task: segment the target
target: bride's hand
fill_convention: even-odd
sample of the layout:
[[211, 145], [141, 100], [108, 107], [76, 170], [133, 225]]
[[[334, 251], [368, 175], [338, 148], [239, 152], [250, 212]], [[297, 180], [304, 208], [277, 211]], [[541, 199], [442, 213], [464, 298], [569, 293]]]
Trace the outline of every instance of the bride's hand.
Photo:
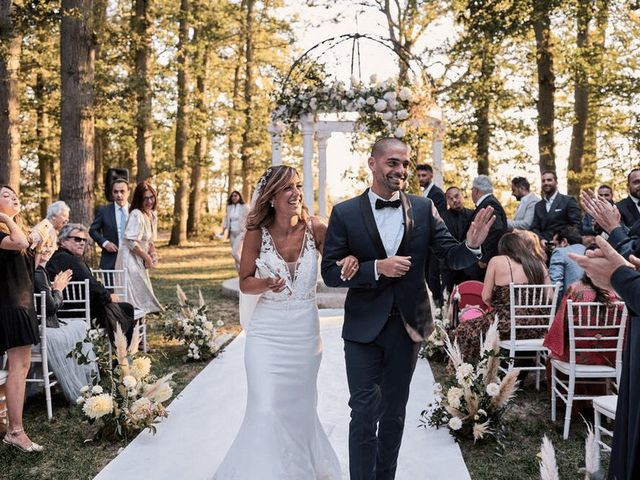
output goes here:
[[266, 283], [267, 289], [275, 293], [282, 292], [286, 286], [284, 278], [276, 277], [270, 277], [265, 279]]
[[357, 258], [352, 255], [350, 255], [336, 262], [336, 264], [342, 267], [341, 272], [341, 280], [344, 281], [351, 280], [356, 274], [359, 268], [359, 263]]

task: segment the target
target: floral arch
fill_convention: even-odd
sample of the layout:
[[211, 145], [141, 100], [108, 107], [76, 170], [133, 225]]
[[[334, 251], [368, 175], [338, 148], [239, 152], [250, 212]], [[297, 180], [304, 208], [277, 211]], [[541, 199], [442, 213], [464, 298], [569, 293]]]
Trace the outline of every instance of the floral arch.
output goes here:
[[424, 68], [420, 68], [420, 75], [412, 75], [412, 80], [401, 83], [397, 78], [380, 81], [378, 75], [372, 75], [366, 85], [354, 72], [355, 63], [353, 57], [350, 84], [333, 79], [324, 70], [324, 66], [316, 60], [309, 60], [311, 52], [324, 46], [329, 49], [342, 42], [353, 42], [353, 52], [359, 51], [359, 40], [365, 38], [392, 48], [385, 39], [368, 35], [350, 34], [326, 40], [308, 50], [293, 64], [276, 100], [271, 122], [268, 128], [272, 141], [272, 165], [282, 164], [282, 148], [283, 134], [287, 131], [300, 131], [303, 139], [303, 180], [304, 200], [310, 211], [314, 213], [314, 184], [313, 180], [314, 140], [317, 144], [318, 158], [318, 215], [327, 216], [327, 146], [333, 132], [341, 132], [372, 137], [391, 136], [402, 139], [416, 152], [431, 150], [435, 184], [441, 184], [443, 118], [441, 109], [436, 105], [431, 96], [432, 84]]

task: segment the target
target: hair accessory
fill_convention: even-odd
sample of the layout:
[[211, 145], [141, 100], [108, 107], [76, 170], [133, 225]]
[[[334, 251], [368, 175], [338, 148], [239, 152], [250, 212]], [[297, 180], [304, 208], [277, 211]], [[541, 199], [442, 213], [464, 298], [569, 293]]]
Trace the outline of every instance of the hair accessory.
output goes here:
[[273, 167], [269, 167], [261, 177], [258, 182], [254, 191], [251, 204], [253, 206], [261, 194], [263, 189], [274, 170]]

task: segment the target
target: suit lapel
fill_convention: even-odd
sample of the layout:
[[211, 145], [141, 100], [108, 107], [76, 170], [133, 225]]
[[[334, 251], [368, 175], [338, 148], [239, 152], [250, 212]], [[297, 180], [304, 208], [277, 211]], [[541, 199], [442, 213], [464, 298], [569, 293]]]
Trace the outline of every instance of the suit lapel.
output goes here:
[[400, 197], [402, 205], [404, 216], [404, 232], [402, 240], [398, 248], [398, 252], [406, 252], [406, 247], [410, 244], [411, 238], [411, 234], [413, 227], [414, 220], [412, 206], [410, 201], [407, 195], [400, 191]]
[[110, 215], [110, 219], [113, 227], [117, 230], [117, 226], [116, 211], [115, 204], [113, 201], [109, 206]]
[[381, 258], [387, 258], [386, 252], [377, 227], [371, 206], [368, 194], [369, 188], [360, 197], [360, 207], [364, 223], [367, 230], [378, 255]]

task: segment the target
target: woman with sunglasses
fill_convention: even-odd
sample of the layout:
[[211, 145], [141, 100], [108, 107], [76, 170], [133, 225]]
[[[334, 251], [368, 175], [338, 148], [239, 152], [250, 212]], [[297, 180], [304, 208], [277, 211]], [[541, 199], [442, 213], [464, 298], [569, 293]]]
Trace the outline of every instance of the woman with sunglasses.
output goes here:
[[142, 181], [135, 188], [123, 237], [116, 260], [116, 269], [126, 268], [128, 272], [128, 288], [129, 300], [133, 306], [146, 314], [164, 311], [154, 294], [148, 271], [157, 264], [158, 258], [154, 244], [157, 235], [156, 192], [146, 181]]
[[34, 261], [27, 236], [20, 226], [20, 221], [17, 217], [20, 211], [20, 203], [16, 193], [10, 186], [2, 185], [0, 191], [0, 356], [6, 352], [8, 359], [8, 375], [5, 388], [8, 419], [8, 426], [2, 430], [6, 433], [2, 441], [24, 452], [41, 452], [44, 448], [32, 441], [24, 432], [22, 420], [26, 378], [31, 362], [31, 346], [39, 343], [40, 338], [33, 300], [33, 283]]
[[[58, 273], [71, 269], [73, 281], [80, 281], [89, 280], [90, 300], [90, 311], [91, 319], [96, 319], [99, 326], [106, 329], [112, 341], [118, 323], [122, 330], [130, 341], [133, 331], [134, 323], [134, 308], [130, 303], [120, 302], [118, 296], [112, 293], [94, 277], [89, 267], [84, 261], [83, 256], [89, 238], [87, 226], [76, 223], [69, 223], [61, 229], [58, 239], [59, 248], [51, 257], [45, 267], [50, 280], [53, 281]], [[56, 314], [62, 319], [71, 317], [63, 304]]]

